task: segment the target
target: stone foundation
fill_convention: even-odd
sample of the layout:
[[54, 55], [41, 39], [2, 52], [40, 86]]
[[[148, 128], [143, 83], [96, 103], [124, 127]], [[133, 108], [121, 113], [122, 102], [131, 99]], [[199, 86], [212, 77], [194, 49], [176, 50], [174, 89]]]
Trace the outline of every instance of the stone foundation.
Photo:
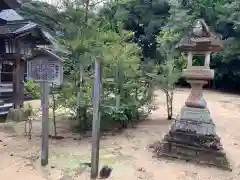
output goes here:
[[159, 157], [163, 157], [174, 158], [180, 159], [188, 161], [194, 161], [198, 163], [203, 164], [215, 166], [227, 170], [231, 170], [230, 165], [223, 150], [223, 148], [219, 137], [216, 133], [215, 129], [215, 125], [211, 119], [209, 110], [206, 108], [202, 109], [198, 108], [191, 108], [186, 106], [182, 108], [181, 112], [177, 118], [172, 124], [169, 133], [164, 137], [163, 142], [157, 142], [150, 147], [154, 149], [154, 153]]
[[18, 122], [26, 120], [26, 118], [24, 114], [24, 110], [23, 108], [19, 108], [17, 109], [11, 108], [8, 113], [7, 117], [7, 121], [11, 121]]

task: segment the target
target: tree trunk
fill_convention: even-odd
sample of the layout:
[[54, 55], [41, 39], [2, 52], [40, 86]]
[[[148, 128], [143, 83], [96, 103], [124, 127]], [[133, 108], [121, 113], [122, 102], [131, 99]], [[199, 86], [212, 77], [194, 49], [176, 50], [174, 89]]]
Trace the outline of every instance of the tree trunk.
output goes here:
[[53, 120], [54, 132], [54, 136], [57, 137], [57, 133], [56, 122], [56, 114], [54, 109], [53, 112]]
[[51, 92], [52, 96], [53, 106], [52, 105], [53, 115], [53, 124], [54, 132], [54, 136], [57, 137], [57, 133], [56, 122], [56, 108], [57, 110], [56, 105], [56, 101], [55, 96], [53, 90]]
[[85, 14], [84, 21], [86, 25], [88, 20], [89, 6], [90, 0], [86, 0], [85, 7]]
[[80, 117], [79, 121], [80, 119], [79, 124], [80, 122], [80, 129], [81, 133], [85, 132], [87, 129], [87, 108], [85, 107], [80, 106], [79, 113]]
[[173, 109], [173, 93], [174, 95], [173, 90], [167, 90], [165, 91], [166, 97], [167, 111], [168, 116], [168, 120], [171, 120], [172, 119]]

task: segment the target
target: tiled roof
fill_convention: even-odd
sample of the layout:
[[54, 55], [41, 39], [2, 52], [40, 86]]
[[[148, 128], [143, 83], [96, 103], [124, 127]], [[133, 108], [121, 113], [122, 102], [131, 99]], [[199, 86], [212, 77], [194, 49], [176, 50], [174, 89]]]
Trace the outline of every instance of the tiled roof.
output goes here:
[[64, 61], [64, 60], [54, 53], [51, 49], [47, 48], [39, 47], [40, 48], [36, 48], [33, 52], [32, 56], [27, 58], [27, 60], [29, 60], [33, 59], [38, 56], [41, 55], [45, 55], [45, 54], [54, 58], [62, 62]]
[[22, 16], [20, 16], [17, 12], [12, 9], [5, 9], [7, 10], [2, 10], [0, 13], [0, 18], [5, 20], [8, 21], [15, 21], [24, 20]]
[[[2, 19], [6, 21], [5, 25], [0, 26], [0, 35], [10, 34], [12, 33], [20, 27], [24, 25], [25, 24], [27, 23], [25, 22], [19, 22], [25, 20], [22, 18], [24, 17], [22, 17], [17, 13], [13, 10], [11, 9], [5, 9], [7, 10], [2, 10], [0, 13], [0, 19]], [[17, 20], [18, 22], [16, 22]]]
[[17, 34], [30, 30], [35, 28], [39, 26], [38, 25], [32, 22], [28, 22], [28, 23], [24, 25], [18, 29], [13, 32], [16, 34]]
[[29, 23], [26, 21], [20, 21], [22, 22], [8, 23], [2, 26], [0, 26], [0, 35], [5, 35], [14, 34], [14, 32], [18, 30], [18, 29], [23, 27]]
[[0, 36], [5, 37], [11, 36], [14, 37], [24, 36], [29, 34], [33, 31], [31, 30], [36, 30], [37, 34], [36, 39], [38, 45], [47, 45], [51, 44], [56, 51], [68, 54], [70, 52], [68, 52], [58, 44], [58, 42], [49, 32], [45, 31], [42, 27], [35, 23], [31, 21], [27, 21], [25, 20], [17, 13], [13, 10], [12, 9], [8, 10], [4, 10], [0, 13], [0, 17], [8, 22], [4, 25], [0, 26]]
[[0, 26], [6, 24], [8, 22], [5, 20], [0, 18]]

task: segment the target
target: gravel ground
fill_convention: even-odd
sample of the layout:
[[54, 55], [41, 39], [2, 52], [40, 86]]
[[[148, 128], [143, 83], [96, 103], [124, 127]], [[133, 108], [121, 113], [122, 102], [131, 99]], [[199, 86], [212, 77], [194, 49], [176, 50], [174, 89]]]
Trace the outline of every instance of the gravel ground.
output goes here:
[[[157, 96], [154, 103], [158, 109], [151, 114], [148, 121], [144, 121], [135, 127], [115, 136], [102, 137], [101, 143], [100, 160], [100, 165], [107, 164], [113, 167], [113, 171], [109, 179], [116, 180], [159, 180], [163, 179], [172, 180], [240, 180], [240, 163], [237, 159], [240, 155], [240, 121], [239, 117], [240, 113], [240, 96], [214, 92], [210, 91], [205, 91], [204, 96], [212, 113], [212, 117], [217, 127], [217, 132], [220, 136], [226, 153], [232, 165], [233, 171], [229, 172], [224, 171], [214, 168], [199, 166], [193, 164], [180, 161], [172, 161], [163, 159], [159, 160], [152, 158], [152, 154], [147, 148], [147, 146], [157, 140], [161, 140], [168, 131], [171, 121], [166, 120], [166, 113], [165, 98], [161, 92], [156, 92]], [[24, 132], [23, 123], [14, 124], [10, 123], [0, 125], [0, 156], [1, 160], [0, 167], [0, 179], [7, 180], [24, 180], [28, 179], [35, 180], [89, 180], [89, 173], [90, 169], [80, 164], [90, 161], [91, 138], [87, 138], [83, 140], [74, 140], [73, 136], [69, 131], [69, 123], [65, 121], [58, 122], [58, 128], [59, 134], [68, 137], [63, 140], [50, 140], [50, 162], [48, 167], [41, 168], [39, 156], [40, 156], [41, 141], [39, 136], [41, 131], [40, 120], [33, 123], [33, 139], [29, 140], [21, 134]], [[179, 112], [190, 90], [180, 89], [176, 94], [174, 101], [174, 117]], [[30, 102], [37, 108], [39, 105], [39, 100]]]

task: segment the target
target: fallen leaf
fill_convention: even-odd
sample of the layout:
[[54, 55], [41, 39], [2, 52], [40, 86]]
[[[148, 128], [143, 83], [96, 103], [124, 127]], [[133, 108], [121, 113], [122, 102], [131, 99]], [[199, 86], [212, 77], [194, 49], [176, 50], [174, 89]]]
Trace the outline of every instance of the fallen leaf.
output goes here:
[[137, 169], [137, 171], [142, 172], [146, 172], [146, 170], [142, 167], [141, 167]]

